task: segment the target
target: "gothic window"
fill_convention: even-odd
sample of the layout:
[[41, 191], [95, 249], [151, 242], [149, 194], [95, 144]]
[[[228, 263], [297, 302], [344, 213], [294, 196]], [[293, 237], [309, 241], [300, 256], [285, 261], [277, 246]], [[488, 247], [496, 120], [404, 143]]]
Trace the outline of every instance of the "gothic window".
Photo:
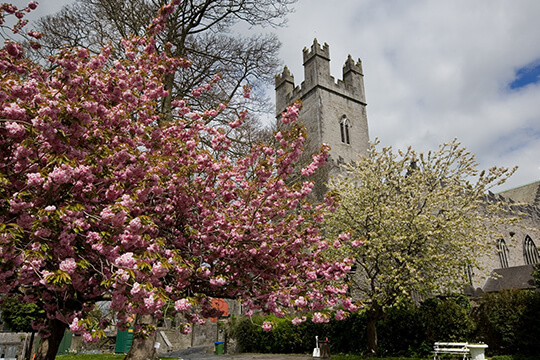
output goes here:
[[466, 264], [468, 265], [465, 265], [465, 272], [469, 285], [473, 286], [473, 281], [474, 273], [473, 268], [470, 264]]
[[501, 266], [501, 268], [508, 268], [509, 266], [508, 257], [509, 251], [504, 239], [499, 239], [497, 242], [497, 249], [500, 262]]
[[529, 235], [527, 235], [524, 242], [524, 250], [523, 248], [525, 263], [528, 265], [532, 265], [540, 263], [540, 257], [537, 249], [533, 241]]
[[347, 115], [343, 115], [341, 118], [340, 122], [340, 126], [341, 142], [343, 143], [350, 144], [350, 131], [351, 125], [349, 119], [345, 116]]

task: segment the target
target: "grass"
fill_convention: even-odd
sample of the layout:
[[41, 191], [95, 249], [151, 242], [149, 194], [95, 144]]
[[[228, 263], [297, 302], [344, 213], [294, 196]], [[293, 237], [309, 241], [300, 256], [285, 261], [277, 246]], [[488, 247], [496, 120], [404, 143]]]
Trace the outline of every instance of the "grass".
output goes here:
[[[89, 354], [85, 355], [58, 355], [55, 360], [121, 360], [126, 356], [123, 354]], [[333, 355], [331, 360], [365, 360], [365, 357], [352, 355]], [[425, 360], [427, 359], [413, 358], [396, 358], [377, 358], [377, 360]], [[171, 358], [160, 358], [165, 359], [171, 360]]]

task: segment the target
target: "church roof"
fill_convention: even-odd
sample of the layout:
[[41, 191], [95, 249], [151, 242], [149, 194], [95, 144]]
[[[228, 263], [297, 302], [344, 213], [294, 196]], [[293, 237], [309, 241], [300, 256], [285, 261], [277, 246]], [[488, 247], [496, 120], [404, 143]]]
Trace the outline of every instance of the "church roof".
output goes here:
[[498, 193], [500, 195], [506, 198], [509, 198], [517, 202], [524, 203], [531, 205], [540, 205], [540, 180], [532, 183], [515, 188]]

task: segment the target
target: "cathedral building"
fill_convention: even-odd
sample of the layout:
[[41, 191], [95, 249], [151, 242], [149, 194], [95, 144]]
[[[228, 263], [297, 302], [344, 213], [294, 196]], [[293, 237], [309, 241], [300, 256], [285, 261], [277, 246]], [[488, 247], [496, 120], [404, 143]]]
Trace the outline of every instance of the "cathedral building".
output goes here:
[[[302, 101], [303, 106], [299, 119], [306, 128], [308, 135], [305, 151], [308, 156], [317, 152], [321, 144], [325, 143], [331, 146], [329, 162], [326, 169], [315, 180], [316, 197], [320, 199], [325, 190], [324, 184], [329, 178], [339, 173], [339, 164], [346, 163], [356, 160], [359, 154], [366, 155], [369, 147], [369, 138], [362, 64], [360, 60], [354, 61], [350, 54], [343, 67], [342, 79], [336, 80], [330, 73], [330, 53], [328, 44], [320, 45], [315, 39], [310, 49], [303, 48], [304, 81], [299, 85], [295, 85], [294, 77], [287, 67], [275, 79], [276, 103], [276, 115], [278, 119], [287, 106], [298, 100]], [[519, 204], [518, 208], [523, 217], [520, 223], [499, 229], [503, 237], [488, 240], [493, 242], [492, 253], [481, 260], [482, 269], [465, 269], [470, 283], [465, 292], [473, 297], [485, 292], [497, 291], [507, 288], [534, 288], [531, 273], [534, 265], [540, 263], [540, 258], [536, 244], [540, 241], [540, 181], [501, 193], [488, 195], [494, 202], [502, 197]]]

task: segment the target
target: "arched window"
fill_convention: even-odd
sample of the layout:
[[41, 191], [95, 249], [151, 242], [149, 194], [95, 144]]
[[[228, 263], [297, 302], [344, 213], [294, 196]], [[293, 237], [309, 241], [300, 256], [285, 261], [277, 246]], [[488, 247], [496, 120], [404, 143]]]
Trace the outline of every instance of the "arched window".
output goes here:
[[524, 255], [525, 263], [529, 265], [532, 265], [540, 263], [540, 257], [537, 249], [533, 241], [529, 235], [527, 235], [524, 241]]
[[346, 115], [341, 116], [340, 124], [341, 142], [343, 143], [350, 144], [350, 129], [351, 125], [349, 120]]
[[500, 260], [501, 268], [508, 268], [509, 266], [508, 257], [509, 251], [504, 239], [499, 239], [497, 242], [497, 247], [498, 255]]
[[468, 265], [465, 265], [465, 272], [469, 285], [473, 286], [473, 279], [475, 274], [474, 273], [473, 268], [470, 264], [466, 264]]

